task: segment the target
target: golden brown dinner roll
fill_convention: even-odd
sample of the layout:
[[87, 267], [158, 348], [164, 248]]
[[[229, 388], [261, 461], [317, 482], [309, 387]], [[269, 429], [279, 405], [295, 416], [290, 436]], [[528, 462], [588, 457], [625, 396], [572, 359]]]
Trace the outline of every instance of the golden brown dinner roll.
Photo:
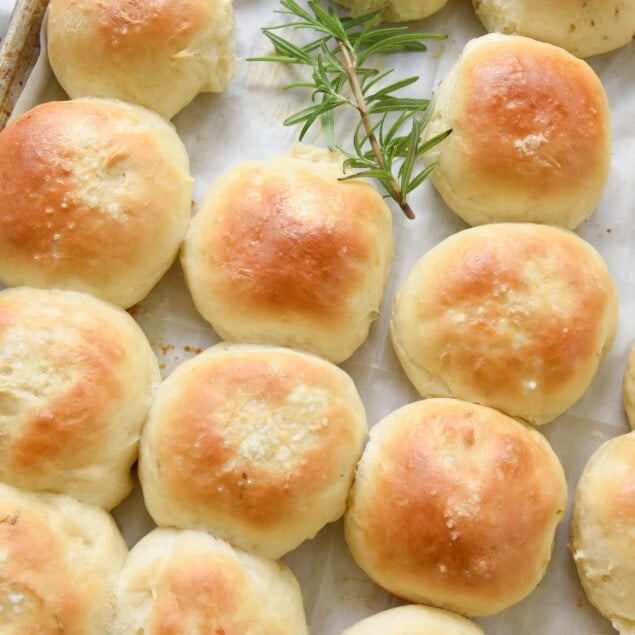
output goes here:
[[341, 156], [314, 148], [296, 145], [289, 153], [266, 160], [246, 162], [229, 170], [213, 184], [188, 230], [181, 259], [187, 284], [198, 310], [224, 340], [286, 346], [311, 352], [338, 363], [348, 358], [366, 339], [370, 325], [377, 316], [393, 253], [393, 243], [390, 212], [382, 197], [369, 183], [359, 179], [343, 182], [337, 179], [343, 176]]
[[64, 90], [73, 98], [88, 96], [119, 99], [147, 107], [170, 119], [201, 92], [222, 92], [232, 77], [235, 64], [234, 20], [231, 0], [110, 0], [104, 3], [97, 0], [51, 0], [49, 4], [47, 30], [48, 54], [53, 72]]
[[635, 431], [607, 440], [594, 452], [584, 469], [576, 487], [571, 524], [571, 549], [582, 585], [590, 602], [607, 618], [620, 633], [632, 633], [635, 626], [635, 542]]
[[482, 616], [495, 614], [527, 596], [543, 577], [550, 559], [556, 526], [562, 518], [567, 504], [567, 488], [562, 466], [543, 435], [536, 430], [487, 407], [452, 399], [434, 398], [412, 403], [394, 411], [373, 427], [356, 474], [345, 519], [345, 535], [353, 557], [370, 578], [386, 590], [409, 601], [434, 605], [465, 615]]
[[382, 16], [385, 21], [390, 22], [403, 22], [419, 20], [432, 15], [445, 7], [447, 0], [336, 0], [337, 3], [350, 9], [352, 16], [362, 16], [377, 11], [383, 11]]
[[193, 635], [205, 634], [304, 635], [308, 633], [300, 590], [297, 580], [286, 565], [235, 549], [228, 544], [204, 532], [167, 529], [154, 529], [132, 548], [119, 580], [117, 590], [117, 612], [113, 635], [129, 635], [133, 633]]
[[407, 375], [422, 396], [449, 396], [492, 406], [512, 416], [537, 425], [549, 422], [573, 405], [588, 388], [602, 359], [611, 347], [616, 332], [619, 308], [616, 287], [603, 259], [591, 245], [570, 231], [546, 225], [522, 223], [500, 223], [465, 229], [445, 239], [422, 256], [410, 271], [398, 292], [393, 307], [391, 334], [394, 349]]
[[561, 0], [554, 2], [547, 0], [472, 0], [475, 12], [487, 30], [511, 34], [519, 34], [560, 46], [580, 57], [586, 57], [611, 51], [629, 43], [635, 35], [635, 2], [631, 0]]
[[172, 125], [147, 109], [111, 100], [83, 99], [74, 101], [49, 102], [35, 107], [14, 120], [0, 134], [0, 279], [5, 285], [71, 289], [90, 293], [126, 308], [140, 301], [164, 274], [175, 258], [190, 218], [192, 182], [185, 148]]
[[470, 225], [506, 221], [540, 222], [574, 229], [596, 209], [606, 186], [611, 160], [611, 125], [608, 101], [600, 80], [588, 64], [558, 47], [520, 36], [491, 34], [469, 40], [455, 64], [439, 86], [431, 119], [423, 134], [425, 141], [451, 128], [451, 135], [424, 154], [425, 164], [439, 163], [431, 178], [435, 187], [449, 207]]
[[131, 316], [120, 308], [86, 294], [68, 291], [14, 288], [0, 290], [0, 480], [31, 490], [46, 490], [70, 495], [84, 502], [111, 509], [132, 490], [130, 469], [137, 456], [140, 432], [160, 377], [158, 362], [143, 332]]
[[633, 344], [630, 351], [623, 374], [622, 393], [625, 411], [631, 428], [635, 429], [635, 344]]
[[115, 612], [114, 590], [116, 581], [127, 555], [127, 547], [111, 516], [103, 510], [81, 503], [70, 497], [51, 494], [29, 492], [0, 483], [0, 556], [1, 560], [0, 591], [0, 631], [5, 635], [38, 635], [62, 633], [66, 635], [104, 635], [109, 632]]
[[342, 631], [341, 635], [483, 635], [483, 631], [479, 626], [467, 619], [454, 613], [434, 607], [419, 605], [405, 605], [385, 610], [362, 620], [354, 625]]
[[157, 525], [208, 530], [237, 547], [276, 559], [316, 534], [326, 524], [342, 516], [355, 465], [360, 456], [367, 429], [365, 410], [352, 380], [341, 368], [313, 355], [276, 347], [219, 344], [180, 365], [160, 386], [142, 434], [139, 472], [147, 509]]

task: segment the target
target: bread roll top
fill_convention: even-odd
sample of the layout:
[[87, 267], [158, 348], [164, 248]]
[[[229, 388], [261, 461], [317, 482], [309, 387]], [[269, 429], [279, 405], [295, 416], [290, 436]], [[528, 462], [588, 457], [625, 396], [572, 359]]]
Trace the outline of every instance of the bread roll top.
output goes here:
[[127, 556], [127, 547], [111, 516], [102, 510], [79, 502], [68, 496], [29, 492], [0, 483], [0, 552], [2, 556], [2, 574], [0, 578], [0, 630], [7, 635], [27, 633], [64, 633], [70, 635], [102, 635], [109, 631], [115, 613], [114, 591], [117, 578]]
[[393, 242], [390, 211], [379, 193], [362, 178], [343, 182], [342, 159], [341, 155], [303, 146], [295, 146], [289, 153], [261, 161], [245, 162], [229, 170], [213, 183], [190, 226], [181, 256], [185, 277], [197, 309], [224, 340], [286, 346], [320, 355], [335, 363], [343, 362], [365, 341], [371, 324], [377, 317], [393, 254]]
[[304, 635], [308, 634], [300, 588], [291, 570], [284, 564], [243, 552], [204, 532], [167, 529], [154, 529], [133, 547], [120, 576], [117, 589], [117, 618], [112, 631], [114, 635], [126, 635], [139, 632], [155, 635], [174, 633], [181, 635], [197, 635], [201, 633], [248, 633], [256, 635]]
[[493, 409], [452, 399], [436, 398], [411, 403], [391, 413], [373, 427], [357, 471], [345, 519], [346, 540], [357, 563], [377, 583], [392, 593], [412, 602], [430, 604], [465, 615], [481, 616], [495, 614], [527, 596], [543, 577], [550, 559], [556, 526], [562, 520], [567, 503], [567, 487], [561, 463], [541, 433]]
[[126, 308], [143, 299], [169, 267], [176, 256], [190, 218], [192, 184], [187, 153], [174, 128], [156, 114], [144, 108], [112, 100], [82, 99], [47, 103], [36, 106], [11, 122], [0, 134], [0, 258], [0, 279], [5, 285], [68, 289], [86, 292]]
[[572, 232], [544, 225], [523, 223], [498, 223], [463, 230], [442, 241], [422, 256], [409, 273], [398, 292], [393, 307], [391, 334], [395, 350], [406, 373], [422, 396], [450, 396], [495, 407], [511, 416], [537, 424], [547, 423], [564, 412], [584, 394], [596, 373], [600, 361], [611, 347], [616, 333], [619, 307], [615, 284], [604, 260], [592, 246]]
[[159, 365], [145, 334], [130, 315], [118, 307], [83, 293], [57, 290], [42, 290], [23, 287], [0, 290], [0, 438], [0, 479], [27, 489], [52, 491], [73, 496], [85, 502], [111, 510], [132, 490], [131, 466], [136, 461], [141, 430], [160, 379]]
[[205, 529], [243, 549], [277, 559], [344, 513], [346, 497], [367, 431], [364, 408], [352, 380], [344, 371], [324, 360], [305, 353], [274, 347], [220, 344], [179, 366], [160, 386], [143, 433], [140, 454], [140, 476], [147, 508], [158, 525]]
[[542, 222], [574, 229], [596, 209], [606, 186], [611, 160], [611, 119], [607, 96], [599, 78], [588, 64], [559, 47], [519, 36], [491, 34], [469, 40], [455, 64], [439, 86], [431, 122], [423, 132], [426, 140], [451, 128], [450, 136], [424, 155], [425, 164], [440, 163], [432, 175], [432, 181], [450, 208], [471, 225], [503, 221]]
[[590, 457], [576, 485], [570, 532], [572, 553], [582, 585], [590, 602], [606, 617], [611, 621], [615, 629], [622, 633], [629, 633], [635, 623], [635, 610], [632, 599], [635, 593], [635, 432], [615, 436], [601, 444]]
[[454, 635], [483, 635], [483, 631], [478, 625], [459, 615], [439, 608], [421, 605], [404, 605], [382, 611], [364, 619], [343, 631], [340, 635], [385, 635], [389, 633], [403, 635]]
[[563, 47], [575, 55], [583, 58], [609, 52], [628, 44], [632, 40], [635, 33], [635, 2], [631, 0], [617, 0], [612, 2], [604, 0], [562, 0], [558, 2], [552, 2], [548, 0], [515, 0], [511, 2], [504, 0], [473, 0], [473, 5], [477, 15], [488, 31], [522, 35]]
[[93, 0], [51, 0], [48, 9], [47, 33], [48, 55], [54, 75], [71, 98], [88, 97], [113, 98], [145, 106], [169, 120], [201, 92], [222, 92], [231, 80], [236, 63], [235, 50], [235, 27], [231, 0], [146, 0], [142, 2], [127, 0], [111, 0], [104, 2]]

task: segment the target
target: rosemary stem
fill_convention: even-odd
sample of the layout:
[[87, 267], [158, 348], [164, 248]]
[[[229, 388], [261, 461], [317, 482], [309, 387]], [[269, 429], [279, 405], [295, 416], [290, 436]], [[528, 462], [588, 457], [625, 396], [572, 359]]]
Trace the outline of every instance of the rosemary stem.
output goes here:
[[[338, 40], [338, 45], [345, 63], [343, 68], [346, 72], [356, 100], [356, 107], [359, 113], [374, 155], [377, 161], [377, 165], [382, 169], [386, 168], [381, 148], [373, 131], [369, 117], [366, 104], [360, 84], [353, 58], [350, 51], [341, 40]], [[391, 178], [386, 184], [390, 191], [393, 198], [397, 202], [407, 218], [414, 220], [415, 216], [410, 206], [404, 198], [398, 184]]]

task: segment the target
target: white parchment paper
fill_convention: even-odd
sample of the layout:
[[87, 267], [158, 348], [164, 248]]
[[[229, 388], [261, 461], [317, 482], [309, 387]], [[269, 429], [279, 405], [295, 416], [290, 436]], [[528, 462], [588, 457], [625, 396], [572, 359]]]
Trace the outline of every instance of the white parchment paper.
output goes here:
[[[635, 41], [621, 49], [587, 60], [602, 80], [611, 103], [614, 140], [611, 176], [598, 210], [576, 232], [595, 246], [605, 258], [620, 291], [621, 307], [620, 324], [616, 342], [584, 397], [568, 412], [541, 429], [563, 462], [572, 496], [580, 472], [593, 451], [602, 441], [629, 430], [622, 405], [621, 380], [628, 353], [635, 339], [635, 233], [632, 222], [635, 211]], [[210, 184], [225, 170], [241, 161], [265, 158], [287, 150], [297, 138], [297, 129], [282, 127], [282, 120], [303, 104], [301, 95], [281, 92], [280, 87], [292, 77], [291, 70], [244, 60], [270, 51], [260, 28], [280, 23], [277, 0], [234, 0], [238, 55], [243, 59], [227, 92], [220, 95], [201, 95], [172, 120], [188, 149], [194, 180], [194, 212]], [[394, 207], [394, 230], [397, 252], [380, 316], [367, 341], [343, 367], [351, 374], [365, 403], [370, 427], [395, 408], [419, 398], [401, 371], [388, 339], [388, 319], [393, 296], [415, 260], [439, 241], [466, 226], [437, 196], [431, 184], [425, 182], [410, 199], [417, 218], [409, 221]], [[311, 635], [338, 635], [343, 628], [375, 612], [400, 603], [375, 585], [355, 566], [344, 543], [340, 522], [326, 526], [318, 535], [285, 557], [301, 583]], [[559, 526], [554, 554], [545, 578], [530, 596], [496, 616], [477, 620], [489, 635], [607, 635], [615, 631], [586, 601], [567, 546], [570, 508], [565, 521]], [[177, 262], [152, 292], [132, 313], [145, 330], [162, 365], [164, 377], [177, 365], [219, 339], [195, 311]], [[437, 15], [410, 26], [415, 30], [447, 34], [447, 40], [431, 43], [427, 52], [383, 59], [382, 64], [396, 67], [396, 76], [420, 75], [414, 91], [424, 97], [430, 96], [470, 38], [485, 34], [469, 0], [451, 0]], [[42, 54], [16, 109], [16, 114], [39, 102], [65, 97]], [[113, 512], [130, 546], [152, 527], [138, 488]], [[0, 3], [0, 27], [3, 23], [10, 1]], [[323, 145], [317, 129], [306, 141]]]

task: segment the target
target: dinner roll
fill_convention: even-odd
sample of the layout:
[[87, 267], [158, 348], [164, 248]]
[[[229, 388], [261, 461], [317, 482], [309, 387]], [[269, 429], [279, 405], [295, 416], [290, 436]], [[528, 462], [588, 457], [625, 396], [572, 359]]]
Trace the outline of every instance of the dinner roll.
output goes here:
[[408, 404], [388, 415], [371, 429], [370, 438], [359, 464], [345, 519], [345, 537], [355, 561], [371, 579], [388, 591], [411, 602], [430, 604], [464, 615], [483, 616], [494, 614], [525, 598], [544, 576], [552, 551], [556, 526], [562, 519], [567, 503], [567, 485], [559, 460], [541, 433], [491, 408], [452, 399], [434, 398]]
[[635, 344], [633, 344], [630, 351], [623, 374], [622, 393], [625, 411], [631, 428], [635, 429]]
[[586, 57], [612, 51], [629, 43], [635, 35], [635, 0], [562, 0], [555, 2], [548, 0], [471, 0], [476, 14], [487, 30], [511, 34], [519, 34], [560, 46], [580, 57]]
[[451, 128], [451, 135], [424, 154], [425, 165], [438, 164], [431, 176], [432, 183], [449, 207], [469, 225], [507, 221], [541, 222], [574, 229], [596, 210], [606, 185], [611, 161], [611, 124], [608, 100], [600, 80], [588, 64], [558, 47], [520, 36], [491, 34], [469, 40], [459, 58], [439, 86], [430, 122], [422, 134], [425, 141]]
[[582, 585], [590, 602], [607, 618], [620, 633], [631, 633], [635, 626], [635, 528], [635, 431], [606, 440], [593, 454], [586, 465], [576, 487], [571, 524], [571, 549]]
[[0, 553], [1, 557], [0, 594], [0, 631], [5, 635], [39, 635], [59, 633], [66, 635], [103, 635], [109, 632], [115, 611], [114, 586], [127, 554], [127, 547], [111, 516], [103, 510], [81, 503], [70, 497], [51, 494], [28, 492], [0, 482]]
[[222, 92], [231, 80], [236, 62], [233, 8], [230, 0], [155, 0], [143, 2], [139, 0], [50, 0], [47, 27], [48, 55], [53, 72], [64, 90], [73, 98], [88, 96], [118, 99], [148, 107], [169, 120], [201, 92]]
[[367, 432], [365, 411], [352, 379], [340, 368], [320, 358], [288, 349], [262, 346], [218, 344], [180, 365], [160, 386], [141, 438], [139, 473], [147, 509], [157, 525], [207, 530], [238, 547], [276, 560], [318, 532], [325, 524], [342, 516], [353, 475]]
[[192, 184], [187, 153], [173, 126], [154, 113], [141, 107], [111, 100], [82, 99], [43, 103], [21, 115], [0, 132], [0, 281], [9, 286], [55, 287], [86, 292], [127, 308], [143, 299], [175, 259], [190, 218]]
[[80, 292], [24, 288], [0, 290], [0, 480], [31, 490], [46, 490], [68, 495], [110, 510], [131, 491], [133, 483], [129, 469], [136, 459], [141, 428], [160, 378], [158, 362], [143, 332], [131, 316], [120, 308]]
[[369, 617], [342, 631], [341, 635], [479, 635], [483, 635], [483, 631], [478, 625], [463, 617], [442, 609], [420, 605], [405, 605], [385, 610]]
[[336, 0], [337, 3], [350, 9], [351, 16], [361, 16], [378, 11], [382, 11], [382, 17], [384, 21], [391, 22], [403, 22], [420, 20], [436, 13], [445, 7], [447, 0]]
[[234, 549], [228, 544], [204, 532], [167, 529], [154, 529], [133, 547], [125, 564], [117, 586], [117, 614], [112, 635], [130, 635], [134, 633], [153, 635], [172, 633], [180, 635], [218, 634], [283, 635], [308, 635], [299, 585], [291, 570], [284, 564]]
[[393, 307], [391, 334], [394, 349], [407, 375], [421, 396], [449, 396], [492, 406], [512, 416], [537, 425], [549, 422], [572, 406], [587, 390], [602, 359], [611, 347], [616, 333], [619, 308], [616, 287], [603, 259], [591, 245], [570, 231], [546, 225], [521, 223], [500, 223], [465, 229], [441, 241], [416, 262], [398, 291]]
[[367, 337], [370, 325], [377, 317], [393, 253], [391, 214], [381, 195], [366, 181], [359, 179], [342, 182], [342, 156], [297, 144], [290, 152], [267, 160], [242, 163], [229, 170], [212, 185], [188, 231], [181, 258], [186, 281], [198, 310], [224, 340], [286, 346], [315, 353], [338, 364], [351, 356]]

